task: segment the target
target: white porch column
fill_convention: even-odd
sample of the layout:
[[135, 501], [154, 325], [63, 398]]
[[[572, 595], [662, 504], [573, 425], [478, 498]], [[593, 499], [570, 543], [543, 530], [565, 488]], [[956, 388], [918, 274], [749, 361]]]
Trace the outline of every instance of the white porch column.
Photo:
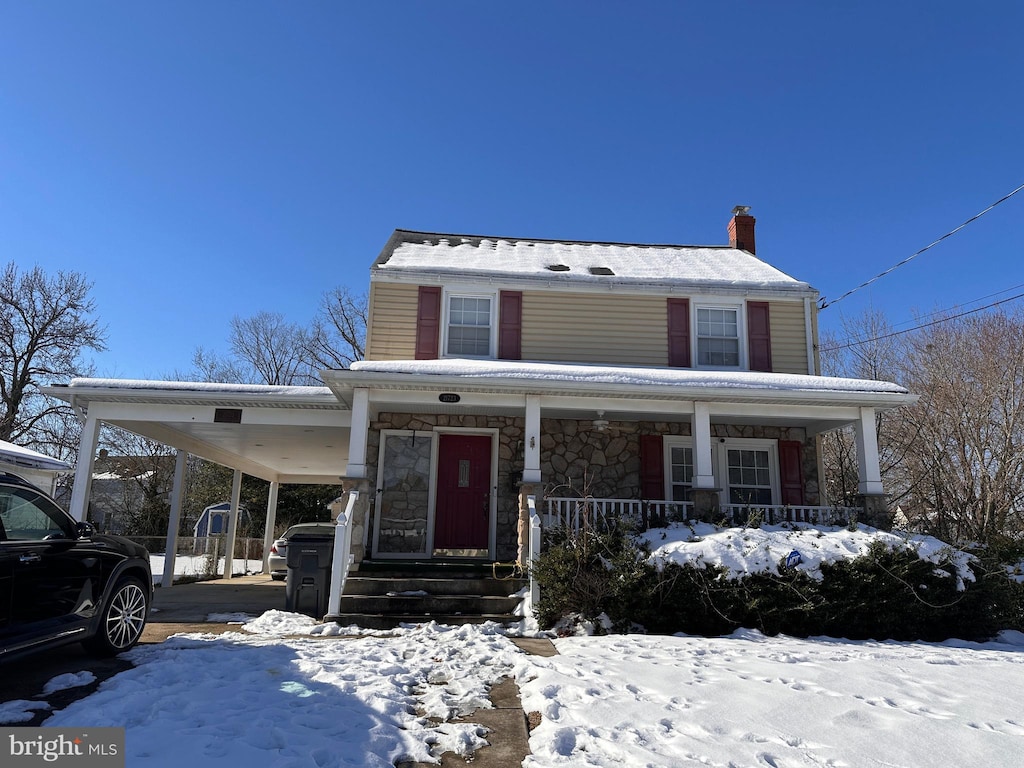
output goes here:
[[365, 388], [354, 388], [353, 394], [349, 449], [349, 455], [346, 473], [346, 478], [365, 478], [367, 474], [366, 460], [369, 425], [369, 391]]
[[540, 428], [540, 395], [526, 395], [524, 446], [524, 469], [522, 481], [526, 483], [541, 483], [540, 456], [541, 450], [540, 445], [541, 441]]
[[274, 481], [270, 482], [265, 522], [265, 533], [263, 547], [263, 562], [262, 573], [269, 573], [268, 561], [271, 548], [275, 539], [274, 531], [276, 524], [276, 515], [279, 486], [279, 482]]
[[162, 588], [170, 588], [173, 584], [179, 526], [183, 501], [184, 479], [186, 467], [187, 452], [177, 449], [174, 475], [170, 503], [170, 510], [165, 548], [164, 567], [161, 583]]
[[707, 403], [695, 402], [691, 430], [694, 450], [693, 457], [694, 462], [693, 487], [701, 489], [713, 489], [717, 488], [712, 459], [712, 451], [710, 421], [710, 411]]
[[865, 495], [884, 495], [880, 474], [880, 468], [875, 417], [875, 409], [868, 407], [860, 407], [860, 419], [855, 424], [855, 429], [858, 465], [858, 493]]
[[98, 440], [100, 423], [98, 419], [88, 415], [82, 429], [69, 512], [79, 522], [86, 520]]
[[240, 515], [240, 498], [242, 475], [241, 470], [235, 470], [233, 477], [229, 523], [224, 552], [225, 561], [222, 575], [224, 579], [231, 579], [233, 575], [233, 560], [238, 522]]

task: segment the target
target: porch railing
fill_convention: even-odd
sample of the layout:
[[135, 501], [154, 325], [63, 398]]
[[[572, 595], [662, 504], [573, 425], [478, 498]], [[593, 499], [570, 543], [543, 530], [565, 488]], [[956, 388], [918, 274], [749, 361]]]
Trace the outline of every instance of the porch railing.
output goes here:
[[[643, 530], [671, 522], [693, 518], [693, 503], [679, 501], [594, 498], [547, 497], [543, 524], [544, 528], [563, 527], [576, 531], [590, 527], [607, 528], [612, 520], [626, 520]], [[753, 520], [767, 524], [787, 522], [827, 525], [845, 525], [857, 516], [859, 509], [849, 507], [773, 505], [725, 505], [714, 515], [715, 521], [724, 520], [727, 525], [747, 525]]]
[[340, 615], [341, 600], [350, 567], [353, 561], [351, 549], [352, 522], [354, 518], [355, 507], [359, 497], [359, 491], [353, 489], [349, 494], [345, 510], [338, 516], [335, 531], [335, 538], [332, 563], [332, 575], [328, 600], [327, 617]]

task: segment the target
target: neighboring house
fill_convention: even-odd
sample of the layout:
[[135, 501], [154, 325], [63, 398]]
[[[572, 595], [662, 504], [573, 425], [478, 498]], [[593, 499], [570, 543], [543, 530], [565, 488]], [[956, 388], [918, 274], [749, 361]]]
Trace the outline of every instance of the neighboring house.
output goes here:
[[58, 489], [57, 481], [60, 476], [70, 473], [72, 465], [30, 449], [0, 440], [0, 472], [9, 472], [21, 477], [52, 496], [56, 496]]
[[[856, 432], [863, 520], [884, 522], [887, 514], [875, 433], [875, 413], [915, 401], [902, 387], [886, 382], [820, 377], [817, 370], [817, 290], [756, 257], [753, 216], [740, 206], [728, 223], [728, 246], [692, 246], [575, 242], [396, 231], [371, 267], [366, 360], [321, 374], [328, 387], [284, 387], [83, 379], [46, 391], [87, 410], [79, 466], [91, 464], [99, 422], [109, 422], [236, 469], [236, 500], [242, 472], [271, 481], [267, 531], [273, 531], [277, 483], [344, 482], [346, 490], [358, 490], [353, 535], [355, 561], [463, 557], [507, 561], [519, 557], [524, 496], [535, 493], [545, 514], [564, 516], [579, 512], [578, 497], [593, 498], [589, 507], [635, 514], [740, 518], [753, 508], [774, 516], [823, 521], [838, 513], [821, 494], [818, 437], [825, 431], [852, 426]], [[89, 495], [86, 475], [77, 475], [71, 512], [81, 515]]]

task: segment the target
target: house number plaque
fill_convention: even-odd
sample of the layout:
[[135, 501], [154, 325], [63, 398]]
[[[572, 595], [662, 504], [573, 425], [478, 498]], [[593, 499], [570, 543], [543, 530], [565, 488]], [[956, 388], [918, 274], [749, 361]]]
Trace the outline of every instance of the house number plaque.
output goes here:
[[461, 400], [461, 396], [459, 394], [451, 393], [441, 393], [438, 397], [440, 402], [445, 403], [457, 403]]

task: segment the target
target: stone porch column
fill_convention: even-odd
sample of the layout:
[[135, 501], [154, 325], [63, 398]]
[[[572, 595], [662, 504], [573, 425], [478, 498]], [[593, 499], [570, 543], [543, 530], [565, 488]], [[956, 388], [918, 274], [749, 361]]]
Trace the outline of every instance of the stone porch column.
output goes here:
[[[341, 481], [345, 496], [351, 491], [357, 491], [359, 495], [353, 511], [353, 519], [351, 525], [351, 552], [353, 556], [353, 567], [358, 568], [358, 564], [366, 557], [366, 546], [369, 517], [373, 494], [369, 478], [346, 478]], [[340, 500], [343, 505], [347, 504], [347, 497]], [[338, 512], [344, 511], [344, 505]]]
[[527, 497], [534, 494], [535, 490], [533, 484], [521, 483], [519, 488], [518, 505], [518, 516], [517, 531], [518, 549], [517, 562], [524, 567], [528, 563], [530, 524]]

